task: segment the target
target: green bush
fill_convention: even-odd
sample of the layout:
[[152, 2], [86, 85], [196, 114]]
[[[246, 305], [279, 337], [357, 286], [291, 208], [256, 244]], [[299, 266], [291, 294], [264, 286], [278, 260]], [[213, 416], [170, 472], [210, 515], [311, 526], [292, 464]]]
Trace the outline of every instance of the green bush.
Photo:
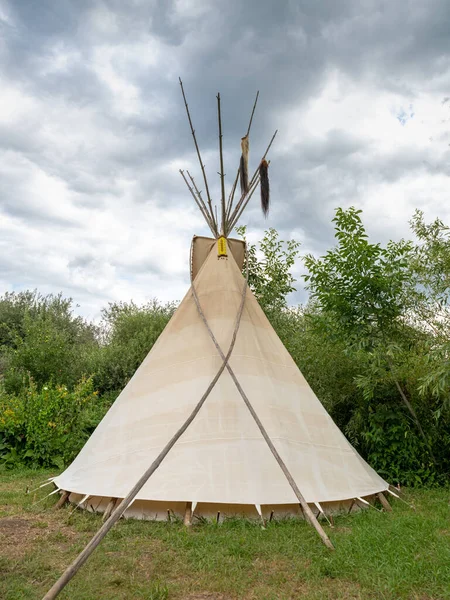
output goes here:
[[3, 374], [3, 384], [8, 392], [18, 394], [23, 384], [27, 384], [29, 375], [40, 387], [50, 381], [72, 387], [84, 376], [92, 372], [92, 360], [99, 347], [97, 328], [72, 313], [72, 299], [66, 299], [59, 295], [42, 296], [35, 292], [27, 292], [6, 294], [0, 298], [0, 378]]
[[108, 307], [102, 311], [102, 321], [103, 343], [99, 352], [95, 354], [92, 364], [95, 386], [102, 395], [106, 393], [115, 396], [123, 389], [151, 349], [171, 317], [176, 307], [175, 303], [160, 304], [156, 299], [141, 306], [138, 306], [132, 302], [111, 303]]
[[360, 423], [360, 434], [363, 440], [363, 450], [369, 463], [379, 474], [393, 484], [400, 484], [409, 486], [432, 485], [442, 482], [435, 465], [430, 458], [427, 447], [422, 438], [418, 436], [414, 424], [403, 411], [388, 405], [378, 405], [375, 410], [369, 410], [363, 423]]
[[92, 378], [83, 379], [71, 390], [64, 385], [48, 384], [40, 388], [30, 379], [28, 386], [18, 395], [9, 394], [4, 390], [0, 392], [0, 462], [9, 467], [24, 465], [32, 467], [54, 467], [63, 468], [76, 456], [103, 415], [102, 405], [95, 407], [99, 404], [97, 394], [93, 389]]

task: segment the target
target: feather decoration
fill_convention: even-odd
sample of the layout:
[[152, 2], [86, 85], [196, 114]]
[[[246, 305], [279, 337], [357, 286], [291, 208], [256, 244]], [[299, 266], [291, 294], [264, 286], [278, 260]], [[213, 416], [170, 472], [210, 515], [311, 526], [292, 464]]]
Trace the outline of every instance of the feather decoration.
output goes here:
[[241, 148], [242, 152], [240, 162], [240, 179], [241, 195], [245, 195], [249, 192], [248, 181], [248, 168], [249, 146], [249, 139], [248, 134], [241, 139]]
[[264, 216], [267, 217], [269, 211], [270, 197], [270, 190], [268, 174], [268, 162], [264, 159], [260, 162], [259, 170], [260, 182], [261, 202], [261, 206]]

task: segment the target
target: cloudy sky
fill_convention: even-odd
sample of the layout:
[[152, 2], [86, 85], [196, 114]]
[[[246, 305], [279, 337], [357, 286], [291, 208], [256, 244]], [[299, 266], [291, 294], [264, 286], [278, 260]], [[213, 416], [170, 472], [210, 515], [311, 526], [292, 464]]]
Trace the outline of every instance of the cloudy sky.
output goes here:
[[[177, 170], [185, 167], [199, 174], [177, 79], [182, 77], [215, 199], [219, 193], [215, 94], [221, 91], [227, 180], [229, 186], [238, 163], [240, 138], [245, 133], [256, 90], [261, 93], [252, 131], [251, 164], [254, 168], [275, 128], [279, 131], [271, 156], [272, 209], [265, 222], [256, 196], [244, 219], [252, 239], [257, 240], [266, 226], [276, 227], [285, 239], [292, 237], [302, 241], [302, 252], [322, 253], [333, 243], [332, 217], [335, 207], [353, 205], [361, 207], [371, 236], [380, 241], [409, 235], [408, 221], [416, 207], [424, 210], [428, 221], [438, 216], [450, 222], [450, 6], [446, 0], [315, 0], [230, 0], [223, 2], [195, 0], [0, 0], [0, 292], [37, 288], [44, 293], [61, 291], [79, 304], [81, 314], [97, 319], [101, 307], [115, 300], [180, 300], [188, 287], [188, 256], [191, 236], [208, 232]], [[293, 301], [306, 297], [300, 290]]]

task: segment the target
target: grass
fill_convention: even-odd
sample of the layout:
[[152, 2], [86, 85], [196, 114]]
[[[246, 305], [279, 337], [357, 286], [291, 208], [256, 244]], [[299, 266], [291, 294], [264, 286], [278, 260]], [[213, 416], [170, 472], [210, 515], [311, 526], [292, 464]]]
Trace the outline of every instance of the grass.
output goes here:
[[[179, 523], [120, 521], [59, 597], [72, 600], [124, 599], [161, 600], [286, 600], [290, 599], [323, 600], [333, 599], [384, 600], [450, 600], [450, 490], [407, 490], [404, 498], [415, 506], [415, 510], [394, 499], [392, 513], [380, 513], [371, 509], [335, 519], [335, 529], [325, 527], [337, 550], [331, 552], [324, 547], [312, 528], [302, 522], [291, 521], [271, 522], [264, 531], [259, 524], [235, 519], [221, 524], [198, 524], [188, 530]], [[72, 506], [54, 512], [55, 495], [34, 505], [51, 487], [26, 494], [52, 473], [25, 471], [4, 472], [0, 473], [0, 597], [4, 600], [40, 599], [101, 525], [101, 517], [80, 511], [71, 514]]]

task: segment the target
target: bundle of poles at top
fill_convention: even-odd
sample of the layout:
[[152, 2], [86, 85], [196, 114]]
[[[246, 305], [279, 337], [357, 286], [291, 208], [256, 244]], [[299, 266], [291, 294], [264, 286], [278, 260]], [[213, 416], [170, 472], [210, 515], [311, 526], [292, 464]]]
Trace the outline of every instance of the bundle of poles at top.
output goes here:
[[[201, 169], [205, 188], [206, 200], [202, 197], [202, 193], [199, 189], [191, 173], [180, 169], [181, 174], [189, 190], [201, 212], [213, 235], [217, 238], [221, 236], [227, 237], [239, 220], [259, 184], [260, 185], [261, 201], [261, 207], [264, 215], [267, 216], [270, 202], [270, 194], [268, 174], [268, 168], [270, 161], [266, 160], [267, 155], [276, 136], [277, 130], [273, 135], [253, 176], [249, 179], [248, 170], [249, 148], [249, 138], [253, 119], [259, 95], [257, 91], [246, 134], [241, 140], [241, 158], [235, 179], [227, 200], [225, 194], [225, 177], [223, 159], [222, 128], [220, 94], [217, 95], [220, 170], [219, 174], [221, 186], [221, 219], [220, 228], [216, 205], [213, 207], [204, 164], [202, 160], [181, 77], [179, 81], [189, 123], [198, 159]], [[239, 181], [240, 187], [240, 196], [235, 203], [236, 190]]]

